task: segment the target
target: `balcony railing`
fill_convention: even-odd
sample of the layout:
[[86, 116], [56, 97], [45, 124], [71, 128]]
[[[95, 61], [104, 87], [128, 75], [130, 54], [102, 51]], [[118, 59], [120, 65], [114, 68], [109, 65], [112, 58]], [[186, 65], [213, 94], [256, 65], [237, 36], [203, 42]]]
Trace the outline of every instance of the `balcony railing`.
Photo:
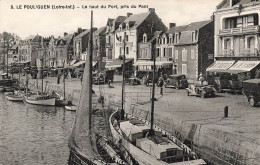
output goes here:
[[258, 56], [260, 57], [259, 51], [257, 49], [251, 50], [253, 49], [245, 49], [238, 52], [240, 53], [237, 53], [230, 49], [228, 50], [229, 49], [225, 49], [221, 51], [220, 50], [219, 54], [218, 54], [214, 57], [254, 57]]
[[252, 33], [256, 33], [260, 31], [259, 25], [255, 26], [241, 27], [229, 29], [223, 29], [219, 30], [219, 35], [223, 36], [226, 35], [230, 35], [243, 34]]
[[156, 61], [173, 61], [173, 58], [171, 57], [158, 57], [157, 56]]

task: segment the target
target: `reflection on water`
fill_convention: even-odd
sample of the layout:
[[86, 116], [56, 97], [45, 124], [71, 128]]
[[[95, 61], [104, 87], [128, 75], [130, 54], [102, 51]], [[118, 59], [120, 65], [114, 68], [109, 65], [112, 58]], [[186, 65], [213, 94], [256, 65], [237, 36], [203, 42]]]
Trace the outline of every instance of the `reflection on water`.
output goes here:
[[0, 165], [4, 164], [27, 165], [39, 165], [43, 164], [50, 165], [63, 165], [67, 164], [69, 155], [68, 140], [75, 116], [75, 112], [67, 111], [63, 108], [59, 108], [50, 106], [39, 106], [27, 104], [22, 102], [20, 103], [9, 102], [1, 92], [0, 97]]

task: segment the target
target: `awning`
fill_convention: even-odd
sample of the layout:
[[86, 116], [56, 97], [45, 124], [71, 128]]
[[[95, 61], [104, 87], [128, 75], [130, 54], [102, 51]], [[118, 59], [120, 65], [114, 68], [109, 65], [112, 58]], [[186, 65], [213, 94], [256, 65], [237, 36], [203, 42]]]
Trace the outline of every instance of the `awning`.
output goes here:
[[260, 64], [260, 61], [237, 61], [237, 62], [227, 70], [237, 72], [239, 73], [244, 72], [248, 72], [255, 68], [256, 66]]
[[75, 65], [76, 60], [72, 60], [69, 65], [72, 66], [74, 63]]
[[[106, 68], [120, 68], [123, 64], [123, 60], [115, 60], [111, 62], [106, 64], [105, 67]], [[125, 60], [125, 64], [133, 60], [127, 59]]]
[[206, 69], [206, 71], [211, 72], [225, 72], [236, 62], [233, 60], [231, 61], [216, 61], [210, 66]]
[[73, 66], [77, 67], [83, 64], [85, 64], [86, 61], [80, 61], [75, 64]]
[[[144, 61], [140, 60], [138, 61], [134, 64], [132, 65], [137, 66], [152, 66], [153, 65], [153, 61]], [[171, 65], [174, 63], [171, 61], [157, 61], [156, 60], [155, 65], [162, 66]]]

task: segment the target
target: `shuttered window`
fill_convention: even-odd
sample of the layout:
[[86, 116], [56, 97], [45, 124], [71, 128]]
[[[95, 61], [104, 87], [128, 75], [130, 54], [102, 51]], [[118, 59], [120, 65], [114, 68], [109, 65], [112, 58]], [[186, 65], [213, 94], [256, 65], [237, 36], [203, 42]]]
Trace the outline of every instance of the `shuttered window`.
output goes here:
[[187, 61], [187, 50], [182, 50], [182, 61]]

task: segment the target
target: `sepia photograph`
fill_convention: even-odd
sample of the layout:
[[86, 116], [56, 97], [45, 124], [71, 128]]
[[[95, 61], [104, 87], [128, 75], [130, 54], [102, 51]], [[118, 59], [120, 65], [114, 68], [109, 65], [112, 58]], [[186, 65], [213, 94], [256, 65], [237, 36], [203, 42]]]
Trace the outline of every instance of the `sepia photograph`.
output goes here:
[[0, 0], [0, 165], [260, 165], [260, 0], [124, 0], [120, 1], [112, 0]]

